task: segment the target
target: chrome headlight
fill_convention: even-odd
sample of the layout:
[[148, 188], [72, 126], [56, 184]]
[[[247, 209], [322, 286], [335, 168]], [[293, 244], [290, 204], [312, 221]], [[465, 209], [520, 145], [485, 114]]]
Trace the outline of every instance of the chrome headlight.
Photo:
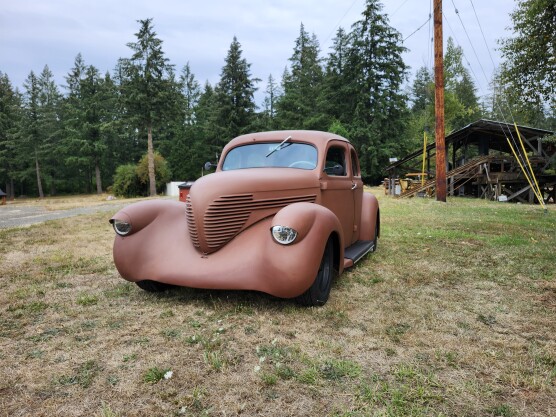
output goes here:
[[112, 219], [111, 222], [115, 231], [118, 235], [123, 236], [128, 235], [131, 231], [131, 227], [132, 229], [131, 223], [122, 220], [116, 219]]
[[283, 245], [287, 245], [293, 243], [297, 236], [297, 232], [295, 229], [285, 226], [276, 225], [271, 228], [271, 233], [275, 241]]

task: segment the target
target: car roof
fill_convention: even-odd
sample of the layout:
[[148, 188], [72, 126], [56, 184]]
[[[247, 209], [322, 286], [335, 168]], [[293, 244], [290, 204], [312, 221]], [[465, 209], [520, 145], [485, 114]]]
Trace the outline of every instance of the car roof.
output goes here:
[[305, 142], [313, 144], [320, 148], [326, 146], [326, 143], [332, 140], [337, 140], [349, 143], [347, 139], [339, 135], [327, 132], [308, 130], [281, 130], [279, 131], [272, 131], [252, 133], [239, 136], [232, 140], [226, 145], [225, 150], [240, 145], [257, 142], [269, 142], [281, 141], [291, 136], [291, 140]]

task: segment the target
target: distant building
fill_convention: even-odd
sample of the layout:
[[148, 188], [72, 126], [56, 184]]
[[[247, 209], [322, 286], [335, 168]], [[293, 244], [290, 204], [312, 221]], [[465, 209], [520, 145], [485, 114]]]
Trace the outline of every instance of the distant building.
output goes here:
[[[519, 135], [512, 124], [481, 119], [445, 137], [447, 169], [447, 193], [452, 196], [471, 196], [502, 201], [539, 202], [530, 184], [537, 182], [545, 203], [556, 203], [556, 174], [550, 167], [556, 163], [556, 144], [547, 138], [555, 132], [518, 125]], [[408, 197], [425, 194], [434, 195], [435, 181], [433, 177], [436, 148], [434, 142], [425, 148], [425, 180], [415, 180], [416, 175], [422, 171], [423, 149], [416, 151], [387, 166], [388, 177], [385, 181], [385, 187], [390, 194], [397, 194], [401, 197]], [[533, 170], [534, 178], [526, 178], [522, 166], [527, 171]], [[524, 147], [527, 155], [522, 151]]]

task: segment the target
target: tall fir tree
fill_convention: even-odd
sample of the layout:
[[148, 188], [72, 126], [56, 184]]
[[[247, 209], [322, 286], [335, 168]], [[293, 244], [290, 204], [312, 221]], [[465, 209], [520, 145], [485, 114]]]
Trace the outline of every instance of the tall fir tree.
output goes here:
[[242, 51], [241, 46], [236, 37], [234, 37], [227, 54], [224, 67], [222, 69], [220, 79], [215, 89], [215, 97], [218, 108], [217, 126], [219, 127], [219, 138], [222, 146], [230, 139], [238, 135], [249, 131], [255, 120], [255, 115], [256, 105], [254, 99], [254, 94], [257, 90], [256, 83], [261, 80], [253, 77], [250, 70], [251, 64], [247, 63], [246, 59], [242, 57]]
[[295, 42], [293, 54], [289, 59], [290, 63], [290, 69], [285, 71], [282, 81], [283, 94], [277, 104], [277, 117], [280, 127], [287, 129], [326, 129], [326, 123], [318, 109], [318, 102], [319, 92], [323, 78], [323, 70], [321, 64], [319, 43], [315, 35], [310, 36], [301, 22], [299, 35]]
[[15, 192], [14, 185], [17, 169], [17, 161], [21, 155], [17, 155], [16, 138], [17, 132], [20, 125], [21, 111], [21, 98], [17, 91], [14, 90], [7, 74], [0, 72], [0, 172], [0, 184], [5, 184], [4, 190], [9, 198], [14, 198]]
[[378, 181], [381, 176], [381, 168], [387, 165], [389, 157], [396, 156], [405, 153], [408, 145], [403, 136], [407, 111], [406, 103], [407, 99], [402, 90], [402, 85], [407, 77], [407, 68], [402, 58], [404, 50], [400, 33], [389, 25], [387, 16], [382, 13], [382, 4], [377, 0], [367, 0], [362, 18], [352, 26], [352, 43], [349, 56], [350, 78], [357, 88], [355, 102], [353, 127], [350, 131], [350, 137], [359, 150], [362, 172], [365, 178], [372, 181]]
[[62, 96], [54, 79], [54, 75], [47, 65], [45, 66], [38, 79], [39, 91], [39, 103], [40, 125], [42, 140], [40, 147], [42, 150], [42, 156], [44, 163], [43, 171], [45, 180], [50, 189], [49, 191], [51, 195], [57, 194], [57, 185], [62, 182], [62, 168], [59, 163], [58, 158], [59, 147], [62, 134], [62, 120], [61, 103]]
[[349, 60], [351, 39], [349, 34], [343, 28], [339, 28], [336, 33], [331, 50], [326, 60], [326, 66], [324, 78], [319, 96], [319, 110], [327, 115], [333, 122], [337, 129], [338, 124], [344, 125], [348, 125], [353, 117], [354, 101], [356, 97], [354, 89], [354, 84], [350, 78], [350, 64]]
[[[42, 148], [43, 138], [41, 128], [41, 121], [39, 97], [40, 91], [39, 80], [32, 70], [24, 83], [24, 116], [22, 120], [21, 131], [21, 138], [20, 147], [18, 151], [22, 154], [29, 155], [34, 164], [29, 164], [24, 167], [35, 173], [37, 189], [39, 198], [44, 198], [43, 181], [41, 173], [42, 153]], [[27, 177], [26, 172], [21, 172], [19, 177]]]
[[127, 113], [136, 127], [142, 131], [147, 131], [147, 145], [149, 184], [149, 191], [151, 196], [156, 195], [156, 183], [154, 163], [153, 129], [161, 127], [167, 117], [175, 111], [175, 89], [172, 66], [162, 50], [162, 40], [158, 38], [152, 23], [152, 19], [138, 20], [140, 26], [139, 31], [135, 34], [137, 41], [126, 44], [134, 52], [130, 59], [121, 59], [122, 80], [121, 85], [123, 97]]

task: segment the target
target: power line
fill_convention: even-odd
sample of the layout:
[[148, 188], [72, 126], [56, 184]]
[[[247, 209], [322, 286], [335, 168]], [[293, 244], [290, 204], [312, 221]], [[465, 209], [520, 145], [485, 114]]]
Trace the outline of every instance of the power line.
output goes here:
[[454, 2], [454, 0], [451, 0], [455, 10], [455, 12], [460, 22], [465, 33], [479, 65], [482, 71], [484, 76], [487, 83], [489, 83], [488, 76], [487, 78], [486, 73], [483, 67], [476, 51], [474, 47], [470, 37], [465, 26], [457, 8]]
[[359, 0], [354, 0], [351, 5], [348, 9], [340, 19], [337, 23], [324, 41], [323, 44], [327, 43], [330, 39], [333, 33], [338, 29], [340, 25], [343, 20], [351, 10], [353, 7]]
[[486, 38], [480, 22], [474, 5], [473, 0], [470, 0], [475, 16], [481, 32], [484, 43], [489, 54], [490, 59], [494, 68], [496, 68], [490, 49], [486, 40]]
[[411, 37], [416, 33], [429, 22], [430, 22], [431, 18], [432, 18], [430, 14], [427, 20], [420, 26], [414, 31], [404, 39], [403, 38], [403, 42], [404, 42]]
[[406, 1], [402, 1], [404, 2], [399, 6], [398, 7], [390, 16], [391, 17], [395, 15], [409, 0], [404, 0]]

